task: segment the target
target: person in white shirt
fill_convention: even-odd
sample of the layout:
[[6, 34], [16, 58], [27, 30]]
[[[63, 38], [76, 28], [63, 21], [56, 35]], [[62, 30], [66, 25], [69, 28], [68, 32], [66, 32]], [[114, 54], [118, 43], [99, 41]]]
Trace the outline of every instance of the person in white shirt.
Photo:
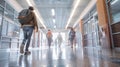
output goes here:
[[61, 46], [63, 39], [61, 34], [60, 31], [57, 37], [57, 39], [59, 47], [61, 47]]

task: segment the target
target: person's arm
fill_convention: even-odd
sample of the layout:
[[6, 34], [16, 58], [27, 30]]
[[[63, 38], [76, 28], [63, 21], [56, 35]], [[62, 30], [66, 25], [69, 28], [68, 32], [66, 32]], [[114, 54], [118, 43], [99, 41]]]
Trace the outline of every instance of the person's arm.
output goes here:
[[34, 12], [33, 11], [33, 16], [34, 16], [33, 20], [36, 32], [38, 31], [38, 26], [36, 17]]

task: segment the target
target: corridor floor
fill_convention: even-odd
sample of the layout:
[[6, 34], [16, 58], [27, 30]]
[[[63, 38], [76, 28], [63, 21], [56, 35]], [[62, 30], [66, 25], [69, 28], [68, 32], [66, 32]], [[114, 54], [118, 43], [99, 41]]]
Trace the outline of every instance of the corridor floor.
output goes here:
[[43, 48], [31, 49], [31, 55], [21, 55], [19, 52], [19, 50], [0, 50], [0, 67], [120, 67], [120, 52], [112, 51], [108, 50], [104, 50], [97, 48], [81, 48], [77, 47], [72, 49], [72, 48], [69, 47], [71, 46], [68, 46], [60, 48], [56, 47], [53, 47], [49, 48], [45, 47]]

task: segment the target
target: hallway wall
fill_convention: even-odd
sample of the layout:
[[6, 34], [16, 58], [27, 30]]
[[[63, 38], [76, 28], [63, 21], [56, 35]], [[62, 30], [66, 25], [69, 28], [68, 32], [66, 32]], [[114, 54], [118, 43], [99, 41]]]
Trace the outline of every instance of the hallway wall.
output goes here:
[[[93, 9], [90, 9], [88, 13], [86, 13], [86, 14], [79, 23], [80, 24], [81, 28], [80, 28], [80, 32], [82, 32], [82, 35], [83, 36], [82, 39], [83, 39], [82, 45], [83, 44], [83, 47], [87, 46], [91, 44], [91, 45], [94, 45], [93, 42], [95, 41], [93, 40], [94, 38], [93, 37], [94, 35], [92, 34], [93, 36], [92, 37], [88, 37], [88, 35], [91, 34], [89, 32], [86, 31], [89, 30], [88, 28], [89, 28], [88, 26], [89, 26], [89, 24], [87, 24], [85, 25], [85, 23], [90, 21], [90, 18], [95, 17], [96, 18], [98, 17], [98, 21], [96, 21], [96, 22], [98, 22], [98, 40], [97, 41], [99, 41], [99, 46], [103, 48], [111, 48], [112, 47], [111, 39], [110, 39], [111, 37], [110, 37], [110, 30], [109, 30], [110, 28], [109, 28], [108, 15], [107, 15], [108, 13], [107, 13], [107, 8], [106, 8], [106, 5], [105, 2], [106, 0], [97, 0], [96, 5], [93, 6]], [[96, 16], [93, 16], [94, 12], [93, 10], [95, 9], [94, 7], [96, 7], [97, 10], [96, 11], [97, 12], [97, 15]], [[91, 43], [89, 42], [91, 38], [93, 38], [92, 40]], [[93, 14], [92, 14], [92, 11], [93, 11]], [[88, 18], [88, 19], [85, 19], [85, 18]], [[90, 23], [91, 25], [92, 23]], [[86, 34], [86, 32], [88, 33]], [[84, 20], [82, 21], [82, 20]], [[86, 26], [86, 25], [88, 25]], [[88, 38], [86, 39], [86, 38]], [[90, 16], [90, 17], [89, 16]], [[95, 21], [94, 21], [95, 22]], [[97, 28], [97, 27], [96, 27]], [[91, 28], [92, 29], [92, 28]], [[87, 30], [86, 29], [87, 29]]]

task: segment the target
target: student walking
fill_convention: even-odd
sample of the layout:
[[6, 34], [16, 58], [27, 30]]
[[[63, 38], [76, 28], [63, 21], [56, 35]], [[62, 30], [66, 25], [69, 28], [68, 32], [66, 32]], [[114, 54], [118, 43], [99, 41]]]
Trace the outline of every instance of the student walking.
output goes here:
[[46, 35], [49, 48], [50, 48], [52, 41], [52, 34], [51, 30], [48, 30], [47, 34]]
[[[20, 24], [21, 22], [21, 27], [23, 30], [24, 38], [20, 47], [20, 52], [21, 54], [25, 53], [25, 55], [30, 54], [29, 47], [31, 39], [31, 37], [34, 29], [37, 33], [38, 29], [38, 27], [36, 17], [33, 11], [34, 9], [31, 5], [28, 9], [24, 9], [24, 10], [20, 12], [18, 17]], [[24, 48], [26, 45], [26, 47], [24, 52]], [[25, 16], [22, 16], [23, 15]]]
[[57, 39], [59, 47], [61, 47], [61, 46], [63, 39], [61, 33], [59, 33], [57, 37]]
[[69, 38], [71, 46], [72, 49], [73, 47], [73, 45], [75, 37], [75, 32], [73, 28], [72, 27], [69, 33]]

